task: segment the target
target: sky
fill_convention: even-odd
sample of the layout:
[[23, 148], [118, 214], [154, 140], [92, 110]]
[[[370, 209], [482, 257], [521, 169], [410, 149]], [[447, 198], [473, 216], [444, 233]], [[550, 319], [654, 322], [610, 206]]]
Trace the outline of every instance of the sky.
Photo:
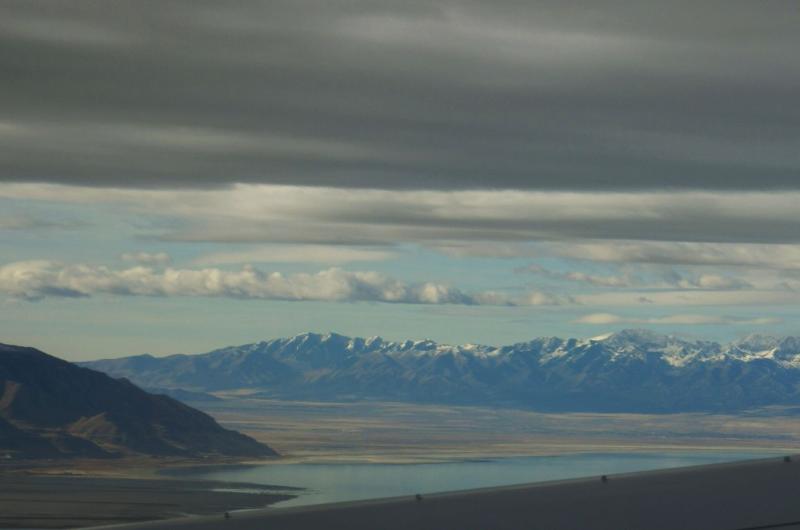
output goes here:
[[589, 337], [631, 327], [724, 341], [748, 334], [800, 335], [800, 61], [800, 5], [789, 1], [625, 2], [386, 0], [229, 1], [4, 0], [0, 13], [0, 342], [31, 345], [72, 360], [139, 354], [191, 353], [309, 331], [501, 345], [545, 335]]

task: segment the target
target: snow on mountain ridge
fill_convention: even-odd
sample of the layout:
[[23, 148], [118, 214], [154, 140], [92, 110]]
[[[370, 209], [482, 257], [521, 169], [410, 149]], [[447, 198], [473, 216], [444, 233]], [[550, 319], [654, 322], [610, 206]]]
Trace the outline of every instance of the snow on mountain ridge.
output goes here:
[[[466, 404], [510, 404], [551, 410], [593, 410], [663, 412], [706, 410], [728, 410], [777, 404], [800, 404], [800, 339], [789, 337], [767, 341], [753, 338], [728, 344], [634, 331], [605, 335], [602, 340], [546, 337], [499, 347], [477, 344], [450, 345], [428, 340], [389, 341], [379, 337], [353, 338], [335, 334], [306, 334], [236, 347], [224, 348], [203, 354], [145, 358], [136, 357], [89, 362], [83, 365], [154, 387], [209, 391], [253, 388], [265, 397], [284, 399], [366, 399], [423, 401]], [[773, 348], [759, 349], [770, 343]]]
[[716, 342], [697, 340], [692, 342], [673, 335], [660, 335], [648, 330], [623, 330], [586, 339], [564, 339], [557, 337], [540, 337], [527, 342], [498, 347], [472, 343], [458, 345], [438, 343], [430, 339], [395, 341], [388, 341], [378, 336], [366, 337], [349, 337], [331, 332], [323, 334], [307, 332], [290, 337], [219, 349], [211, 353], [227, 351], [233, 353], [280, 350], [286, 355], [307, 354], [312, 351], [326, 351], [328, 355], [359, 355], [377, 353], [392, 356], [410, 355], [418, 357], [450, 355], [480, 358], [501, 358], [522, 354], [535, 357], [539, 364], [547, 364], [579, 353], [605, 356], [608, 362], [618, 362], [635, 358], [642, 360], [654, 354], [673, 367], [682, 367], [694, 362], [718, 362], [728, 359], [744, 362], [771, 360], [788, 368], [800, 369], [800, 337], [779, 338], [754, 335], [723, 345]]

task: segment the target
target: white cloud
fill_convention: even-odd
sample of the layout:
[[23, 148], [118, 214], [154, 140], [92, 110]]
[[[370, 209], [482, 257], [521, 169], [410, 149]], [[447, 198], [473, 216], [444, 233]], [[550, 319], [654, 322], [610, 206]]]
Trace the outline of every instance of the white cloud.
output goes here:
[[41, 260], [10, 263], [0, 268], [0, 291], [12, 297], [31, 301], [51, 297], [87, 297], [99, 294], [130, 296], [188, 296], [299, 301], [332, 301], [339, 302], [364, 301], [417, 304], [510, 305], [549, 305], [562, 303], [568, 300], [543, 293], [530, 292], [515, 296], [492, 292], [471, 294], [445, 284], [433, 282], [407, 283], [377, 272], [369, 271], [348, 271], [332, 268], [311, 274], [305, 273], [283, 274], [279, 272], [264, 272], [247, 265], [237, 272], [214, 268], [190, 269], [166, 268], [162, 270], [141, 266], [118, 270], [107, 267], [81, 264], [73, 265]]
[[691, 314], [683, 314], [644, 318], [626, 317], [608, 313], [591, 313], [583, 316], [573, 321], [574, 323], [596, 325], [614, 325], [618, 324], [631, 325], [646, 324], [657, 325], [765, 325], [779, 323], [780, 319], [763, 317], [753, 318], [741, 318], [737, 317]]

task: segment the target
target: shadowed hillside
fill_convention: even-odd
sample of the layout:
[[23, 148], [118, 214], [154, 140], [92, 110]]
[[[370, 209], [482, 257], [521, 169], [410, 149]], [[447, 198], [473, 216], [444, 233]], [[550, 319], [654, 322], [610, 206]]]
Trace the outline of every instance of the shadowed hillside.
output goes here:
[[210, 416], [164, 395], [149, 394], [125, 379], [115, 379], [94, 370], [77, 366], [34, 349], [0, 344], [0, 452], [15, 457], [112, 457], [133, 454], [168, 456], [189, 456], [216, 455], [254, 457], [275, 456], [272, 449], [240, 433], [222, 428]]

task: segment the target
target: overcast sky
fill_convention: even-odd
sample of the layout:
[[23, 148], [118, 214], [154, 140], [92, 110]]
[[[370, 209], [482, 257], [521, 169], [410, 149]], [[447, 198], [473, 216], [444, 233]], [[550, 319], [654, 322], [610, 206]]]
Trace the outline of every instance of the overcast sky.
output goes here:
[[140, 353], [192, 352], [312, 330], [456, 342], [511, 343], [540, 335], [591, 336], [630, 326], [726, 340], [746, 333], [799, 334], [800, 306], [800, 5], [789, 1], [562, 2], [395, 0], [144, 1], [4, 0], [0, 13], [0, 341], [33, 345], [73, 359]]

